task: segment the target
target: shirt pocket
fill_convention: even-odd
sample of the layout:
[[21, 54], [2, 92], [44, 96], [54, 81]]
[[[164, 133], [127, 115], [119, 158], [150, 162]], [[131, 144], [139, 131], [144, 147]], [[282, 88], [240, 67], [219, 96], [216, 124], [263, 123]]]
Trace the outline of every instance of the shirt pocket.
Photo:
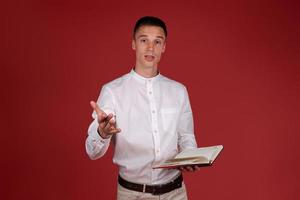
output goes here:
[[167, 132], [174, 133], [176, 130], [177, 121], [178, 121], [179, 112], [177, 108], [163, 108], [165, 109], [161, 109], [162, 124], [163, 130]]

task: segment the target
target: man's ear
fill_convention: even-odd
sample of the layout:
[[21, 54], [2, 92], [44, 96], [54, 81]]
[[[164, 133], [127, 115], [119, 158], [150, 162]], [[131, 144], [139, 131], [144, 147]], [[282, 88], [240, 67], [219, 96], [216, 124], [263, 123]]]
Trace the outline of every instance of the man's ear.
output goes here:
[[162, 53], [164, 53], [166, 48], [166, 42], [165, 42], [162, 49]]
[[135, 50], [136, 50], [135, 41], [133, 38], [132, 43], [132, 49]]

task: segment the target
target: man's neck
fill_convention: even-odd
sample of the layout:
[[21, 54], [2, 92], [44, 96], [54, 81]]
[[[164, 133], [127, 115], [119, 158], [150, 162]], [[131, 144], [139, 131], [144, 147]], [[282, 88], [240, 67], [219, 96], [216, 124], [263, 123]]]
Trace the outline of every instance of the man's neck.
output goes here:
[[150, 78], [154, 77], [158, 74], [158, 70], [157, 67], [146, 68], [136, 67], [134, 69], [136, 73], [146, 78]]

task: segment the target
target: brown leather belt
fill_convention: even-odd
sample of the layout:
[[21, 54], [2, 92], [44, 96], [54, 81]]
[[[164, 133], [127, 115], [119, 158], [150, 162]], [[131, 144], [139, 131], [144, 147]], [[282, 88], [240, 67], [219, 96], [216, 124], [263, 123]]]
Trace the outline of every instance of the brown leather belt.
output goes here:
[[127, 189], [136, 191], [141, 192], [150, 193], [154, 195], [160, 195], [171, 191], [178, 188], [182, 187], [182, 184], [183, 178], [181, 173], [176, 179], [168, 183], [164, 184], [153, 185], [139, 184], [130, 182], [124, 179], [119, 175], [118, 178], [118, 183], [122, 186]]

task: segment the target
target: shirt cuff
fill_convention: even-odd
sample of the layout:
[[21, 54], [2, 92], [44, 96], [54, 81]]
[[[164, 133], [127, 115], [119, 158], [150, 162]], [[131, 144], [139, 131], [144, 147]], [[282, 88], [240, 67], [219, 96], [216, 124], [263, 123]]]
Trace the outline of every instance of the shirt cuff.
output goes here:
[[98, 132], [97, 129], [93, 131], [92, 130], [91, 135], [94, 141], [100, 141], [98, 142], [105, 144], [103, 143], [108, 143], [110, 141], [111, 137], [107, 138], [103, 138]]

